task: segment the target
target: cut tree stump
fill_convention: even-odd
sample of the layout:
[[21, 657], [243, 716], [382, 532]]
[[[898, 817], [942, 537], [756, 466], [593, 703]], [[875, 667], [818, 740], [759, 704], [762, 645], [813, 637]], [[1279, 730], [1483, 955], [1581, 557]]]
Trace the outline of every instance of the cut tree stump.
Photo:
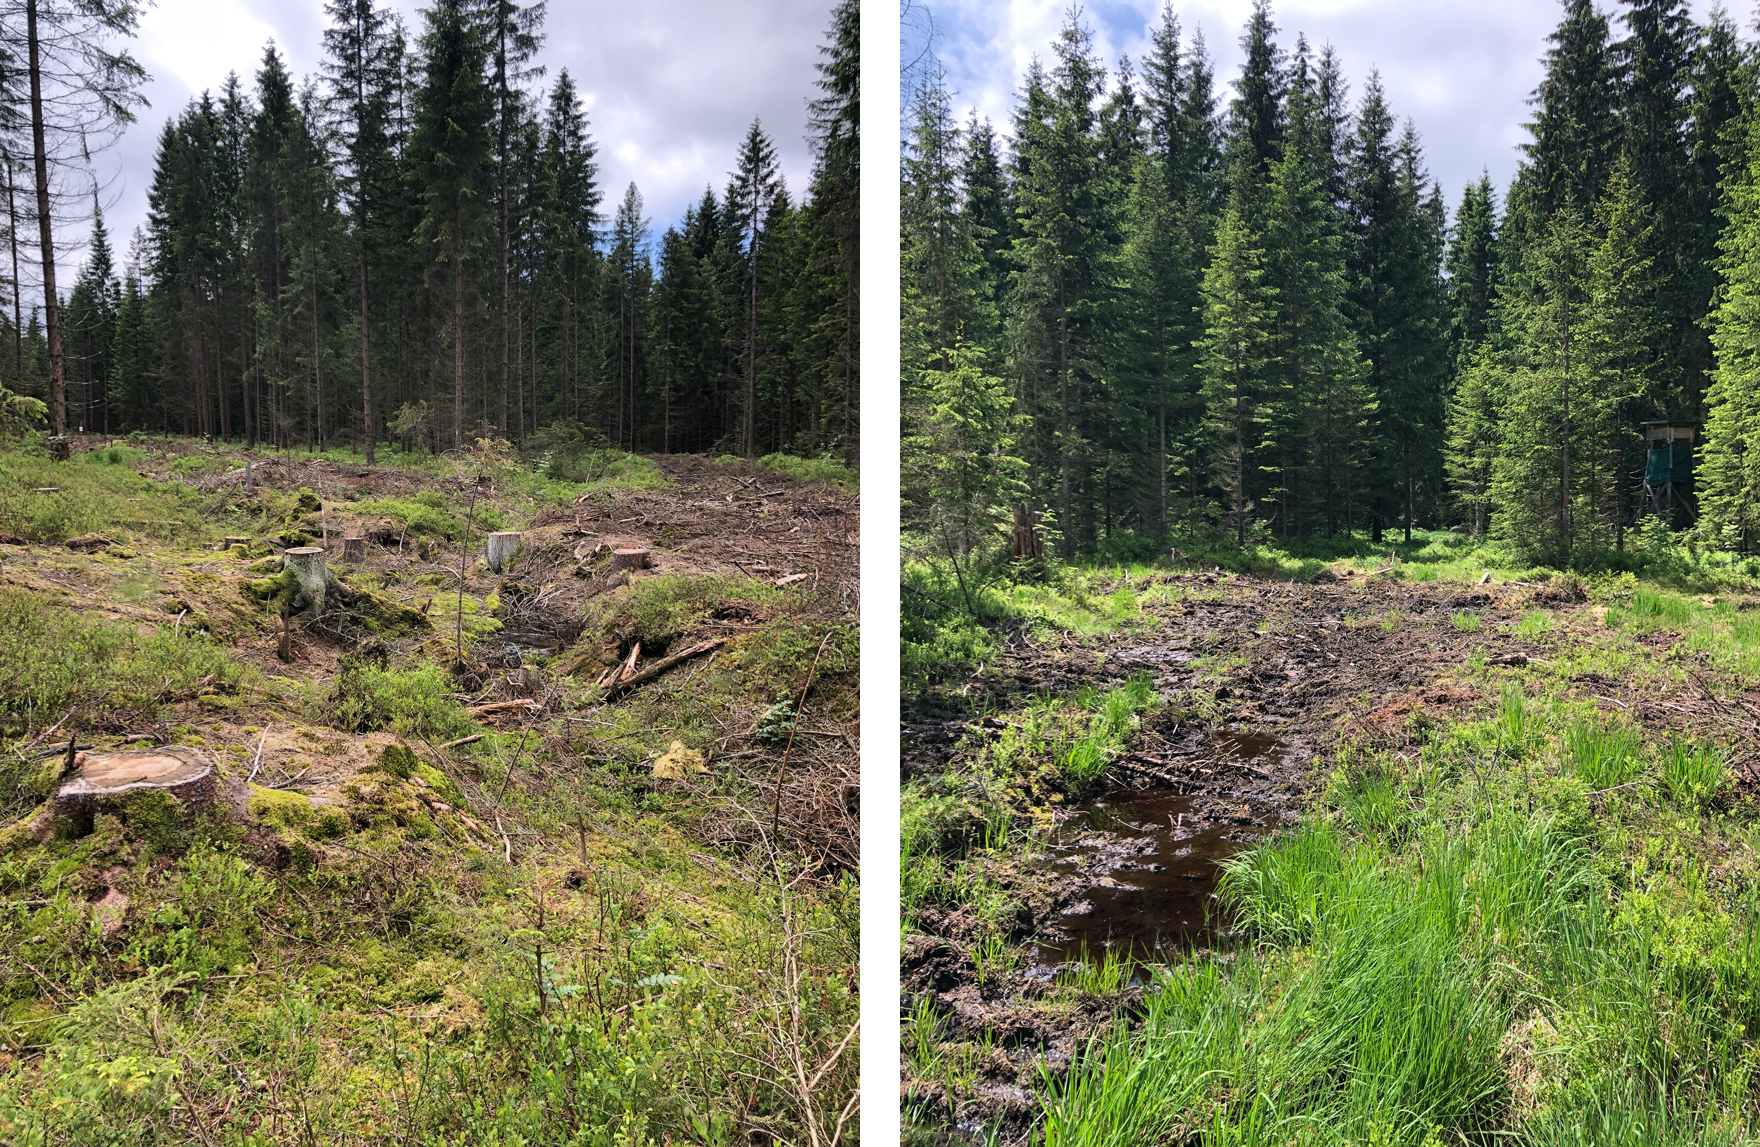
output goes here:
[[283, 551], [284, 568], [292, 572], [302, 589], [295, 605], [303, 605], [308, 615], [315, 616], [322, 612], [331, 579], [328, 571], [326, 550], [318, 547], [295, 547]]
[[614, 573], [631, 570], [650, 568], [650, 550], [643, 548], [618, 548], [613, 551], [611, 570]]
[[493, 532], [487, 535], [487, 564], [490, 571], [497, 574], [504, 573], [518, 556], [523, 546], [523, 535], [517, 532]]
[[181, 746], [86, 755], [82, 764], [58, 786], [52, 802], [54, 815], [69, 818], [80, 832], [88, 831], [98, 813], [118, 813], [130, 795], [155, 790], [166, 792], [181, 805], [187, 818], [213, 804], [221, 794], [213, 762], [197, 749]]
[[342, 557], [345, 562], [353, 562], [357, 563], [365, 560], [366, 552], [366, 537], [349, 537], [343, 539], [343, 553]]
[[224, 544], [222, 548], [229, 551], [235, 547], [243, 547], [248, 554], [251, 542], [251, 537], [240, 535], [227, 535], [224, 540]]

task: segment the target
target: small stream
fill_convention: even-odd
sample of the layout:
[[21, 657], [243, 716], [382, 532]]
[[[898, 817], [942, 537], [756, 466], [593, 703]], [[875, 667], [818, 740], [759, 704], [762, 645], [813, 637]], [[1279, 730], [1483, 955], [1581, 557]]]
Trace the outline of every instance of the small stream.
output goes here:
[[[1214, 941], [1227, 926], [1214, 895], [1222, 860], [1249, 846], [1269, 830], [1259, 825], [1200, 820], [1197, 814], [1198, 799], [1180, 791], [1163, 788], [1138, 791], [1122, 789], [1072, 807], [1048, 841], [1043, 862], [1059, 875], [1079, 875], [1088, 885], [1055, 921], [1054, 936], [1038, 941], [1038, 957], [1047, 972], [1059, 965], [1123, 948], [1136, 959], [1159, 960]], [[1275, 757], [1283, 748], [1276, 738], [1264, 734], [1221, 731], [1211, 734], [1208, 757], [1217, 760], [1250, 761]]]

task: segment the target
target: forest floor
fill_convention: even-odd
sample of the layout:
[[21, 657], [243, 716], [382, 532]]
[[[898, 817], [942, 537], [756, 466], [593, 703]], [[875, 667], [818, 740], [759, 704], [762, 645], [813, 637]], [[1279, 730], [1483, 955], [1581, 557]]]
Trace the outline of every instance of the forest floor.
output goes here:
[[[452, 457], [252, 452], [183, 440], [80, 441], [66, 464], [21, 446], [0, 453], [0, 1144], [755, 1143], [855, 1131], [858, 912], [857, 499], [850, 474], [694, 457], [586, 456], [556, 479], [494, 445]], [[208, 753], [232, 799], [195, 818], [133, 805], [84, 831], [52, 813], [70, 738], [85, 752], [179, 744]], [[342, 589], [317, 617], [289, 610], [280, 549], [323, 546]], [[522, 532], [518, 561], [501, 575], [485, 564], [485, 530]], [[649, 550], [647, 569], [612, 571], [618, 548]], [[349, 538], [365, 540], [359, 560], [342, 557]]]
[[[1500, 572], [1338, 561], [1293, 578], [1157, 569], [1062, 571], [1060, 587], [1033, 589], [1038, 618], [1003, 626], [982, 665], [907, 694], [904, 718], [904, 1097], [909, 1142], [1208, 1143], [1470, 1143], [1489, 1133], [1553, 1143], [1558, 1126], [1590, 1127], [1582, 1141], [1703, 1142], [1738, 1142], [1756, 1107], [1750, 1064], [1760, 966], [1746, 937], [1760, 936], [1760, 833], [1751, 796], [1760, 791], [1760, 594], [1752, 584], [1664, 588], [1632, 578]], [[1519, 815], [1533, 869], [1573, 884], [1558, 935], [1485, 938], [1474, 873], [1491, 823]], [[1414, 952], [1445, 960], [1470, 1002], [1426, 1031], [1401, 1001], [1346, 991], [1366, 966], [1412, 980]], [[1442, 869], [1458, 855], [1466, 869], [1448, 926], [1398, 928]], [[1584, 986], [1612, 975], [1636, 980], [1639, 999], [1607, 999]], [[1592, 961], [1557, 937], [1575, 928], [1604, 930]], [[1614, 1039], [1624, 1007], [1654, 1017]]]

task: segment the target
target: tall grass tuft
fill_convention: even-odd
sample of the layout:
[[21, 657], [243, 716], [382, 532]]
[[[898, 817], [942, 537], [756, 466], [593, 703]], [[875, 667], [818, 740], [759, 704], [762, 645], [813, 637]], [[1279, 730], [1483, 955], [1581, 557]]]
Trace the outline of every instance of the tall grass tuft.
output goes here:
[[1608, 727], [1589, 720], [1583, 720], [1570, 727], [1564, 737], [1566, 749], [1578, 775], [1592, 790], [1610, 789], [1633, 781], [1643, 770], [1644, 764], [1640, 751], [1638, 731], [1628, 727]]
[[1716, 802], [1725, 784], [1725, 766], [1722, 753], [1712, 746], [1700, 746], [1676, 737], [1672, 739], [1668, 751], [1663, 757], [1663, 779], [1670, 796], [1684, 808], [1702, 810]]

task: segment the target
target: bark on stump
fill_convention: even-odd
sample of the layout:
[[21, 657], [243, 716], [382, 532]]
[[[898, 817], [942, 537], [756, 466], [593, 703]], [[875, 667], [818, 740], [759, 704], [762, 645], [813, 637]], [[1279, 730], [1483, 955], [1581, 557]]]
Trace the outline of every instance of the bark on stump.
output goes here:
[[326, 550], [318, 547], [296, 547], [283, 551], [284, 568], [292, 573], [301, 588], [293, 604], [303, 607], [308, 615], [315, 616], [322, 612], [331, 580], [327, 566]]
[[167, 793], [182, 807], [186, 820], [215, 802], [220, 794], [214, 763], [203, 753], [190, 747], [173, 746], [146, 750], [134, 750], [88, 755], [80, 767], [60, 783], [52, 802], [54, 816], [68, 818], [81, 833], [89, 831], [98, 813], [121, 814], [130, 796], [155, 790]]
[[345, 562], [360, 562], [365, 560], [366, 554], [366, 537], [348, 537], [343, 540], [343, 552], [342, 557]]
[[612, 574], [630, 570], [647, 569], [650, 565], [650, 551], [645, 548], [618, 548], [613, 551], [611, 569]]
[[494, 532], [487, 535], [487, 564], [490, 571], [497, 574], [504, 573], [519, 554], [523, 546], [523, 535], [517, 532]]

